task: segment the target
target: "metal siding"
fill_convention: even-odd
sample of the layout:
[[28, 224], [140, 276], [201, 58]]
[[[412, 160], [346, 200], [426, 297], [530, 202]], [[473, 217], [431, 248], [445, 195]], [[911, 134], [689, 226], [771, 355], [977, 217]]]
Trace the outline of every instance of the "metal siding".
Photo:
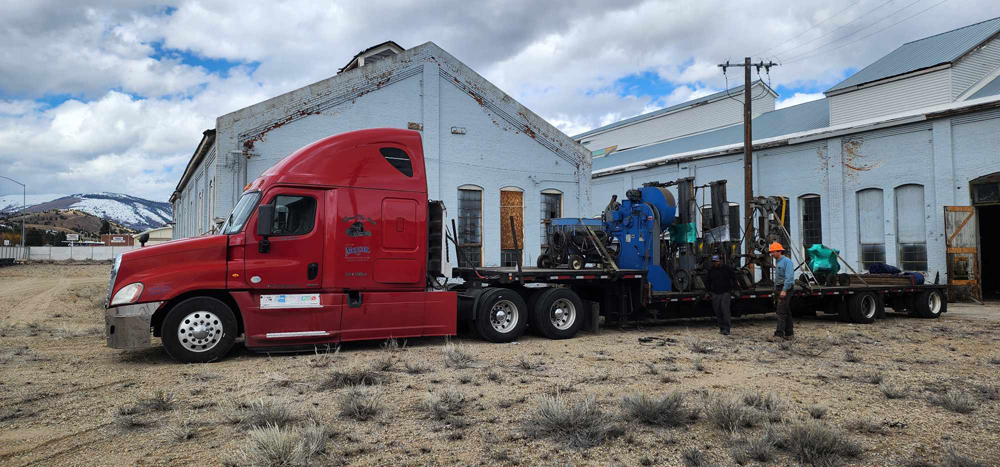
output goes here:
[[[633, 149], [614, 153], [608, 156], [594, 159], [593, 170], [599, 170], [620, 165], [651, 159], [664, 156], [742, 142], [743, 138], [743, 126], [738, 124], [729, 127]], [[829, 107], [828, 98], [814, 101], [764, 113], [753, 119], [753, 140], [769, 138], [829, 126]]]
[[884, 211], [884, 205], [883, 190], [879, 189], [867, 189], [857, 192], [858, 226], [860, 243], [865, 244], [880, 244], [885, 242], [883, 213]]
[[621, 150], [685, 136], [700, 132], [708, 131], [742, 122], [743, 104], [727, 98], [722, 100], [673, 113], [619, 128], [587, 138], [586, 148], [595, 150], [616, 145]]
[[933, 105], [951, 103], [950, 70], [945, 69], [905, 79], [828, 97], [830, 104], [830, 125], [836, 125], [891, 114]]
[[907, 73], [940, 64], [953, 62], [974, 47], [1000, 32], [1000, 17], [905, 44], [831, 88], [827, 92], [841, 89]]
[[979, 98], [992, 96], [1000, 94], [1000, 77], [997, 77], [981, 88], [969, 97], [968, 99], [975, 99]]
[[967, 55], [952, 67], [952, 99], [954, 99], [981, 80], [994, 70], [1000, 67], [1000, 40], [994, 39]]
[[902, 243], [922, 243], [926, 241], [924, 202], [924, 186], [911, 184], [895, 188], [895, 204], [897, 231], [897, 242]]

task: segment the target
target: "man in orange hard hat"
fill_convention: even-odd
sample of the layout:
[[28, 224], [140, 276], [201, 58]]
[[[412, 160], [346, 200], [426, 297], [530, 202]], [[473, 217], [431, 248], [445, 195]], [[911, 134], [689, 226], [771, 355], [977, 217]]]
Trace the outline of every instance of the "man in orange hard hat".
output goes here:
[[775, 287], [777, 324], [775, 334], [767, 340], [773, 342], [779, 339], [789, 340], [793, 339], [793, 322], [789, 306], [794, 282], [794, 264], [788, 257], [783, 255], [784, 247], [778, 242], [773, 242], [769, 248], [769, 252], [776, 262], [774, 281]]

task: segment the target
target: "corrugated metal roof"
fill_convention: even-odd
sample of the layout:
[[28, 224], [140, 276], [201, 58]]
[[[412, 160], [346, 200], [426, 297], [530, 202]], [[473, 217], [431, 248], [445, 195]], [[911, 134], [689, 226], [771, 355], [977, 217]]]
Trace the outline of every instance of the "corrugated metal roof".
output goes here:
[[[658, 110], [626, 119], [573, 136], [572, 138], [578, 141], [588, 136], [616, 128], [628, 125], [644, 120], [652, 118], [681, 109], [720, 98], [727, 95], [725, 90], [710, 95]], [[730, 89], [727, 91], [735, 97], [740, 98], [744, 88], [744, 84]], [[751, 87], [752, 87], [762, 82], [760, 80], [752, 82]]]
[[907, 73], [945, 63], [951, 63], [983, 42], [1000, 32], [1000, 17], [971, 25], [905, 44], [831, 88], [827, 92], [835, 91]]
[[997, 95], [1000, 94], [1000, 77], [997, 77], [987, 84], [982, 88], [975, 93], [971, 95], [968, 99], [973, 99]]
[[[730, 144], [743, 142], [743, 125], [735, 125], [713, 131], [619, 152], [593, 160], [592, 170], [594, 171], [669, 155], [700, 150]], [[753, 139], [757, 140], [821, 128], [829, 127], [829, 102], [826, 98], [813, 101], [761, 114], [752, 120]]]

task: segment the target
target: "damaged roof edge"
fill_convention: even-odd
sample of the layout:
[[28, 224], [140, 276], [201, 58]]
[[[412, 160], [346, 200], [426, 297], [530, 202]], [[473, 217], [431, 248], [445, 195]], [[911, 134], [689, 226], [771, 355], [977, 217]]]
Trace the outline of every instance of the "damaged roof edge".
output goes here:
[[558, 146], [571, 148], [581, 156], [581, 162], [589, 162], [591, 158], [591, 151], [570, 136], [566, 134], [532, 111], [515, 99], [449, 53], [432, 42], [427, 42], [417, 47], [431, 46], [438, 53], [463, 72], [478, 78], [491, 91], [500, 97], [499, 101], [508, 101], [516, 106], [516, 110], [525, 120], [527, 125], [537, 127], [532, 129], [535, 138], [546, 137]]
[[[753, 141], [753, 149], [764, 149], [835, 137], [877, 129], [945, 117], [957, 114], [1000, 108], [1000, 95], [927, 107], [920, 109], [853, 122]], [[737, 143], [681, 153], [671, 154], [594, 171], [591, 176], [595, 178], [672, 163], [719, 156], [741, 152], [744, 143]]]
[[195, 150], [184, 171], [174, 191], [167, 202], [172, 203], [176, 200], [180, 193], [185, 187], [192, 175], [195, 169], [202, 161], [209, 150], [214, 144], [215, 137], [216, 133], [216, 129], [208, 129], [203, 132], [203, 138]]

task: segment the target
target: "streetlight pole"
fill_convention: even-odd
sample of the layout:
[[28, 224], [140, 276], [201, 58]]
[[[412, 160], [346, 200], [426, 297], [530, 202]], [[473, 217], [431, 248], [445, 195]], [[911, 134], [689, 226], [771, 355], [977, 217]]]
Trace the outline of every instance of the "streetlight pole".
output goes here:
[[0, 176], [0, 178], [5, 179], [22, 186], [22, 231], [21, 240], [22, 252], [25, 246], [25, 229], [24, 218], [26, 207], [26, 185], [19, 182], [8, 177]]

